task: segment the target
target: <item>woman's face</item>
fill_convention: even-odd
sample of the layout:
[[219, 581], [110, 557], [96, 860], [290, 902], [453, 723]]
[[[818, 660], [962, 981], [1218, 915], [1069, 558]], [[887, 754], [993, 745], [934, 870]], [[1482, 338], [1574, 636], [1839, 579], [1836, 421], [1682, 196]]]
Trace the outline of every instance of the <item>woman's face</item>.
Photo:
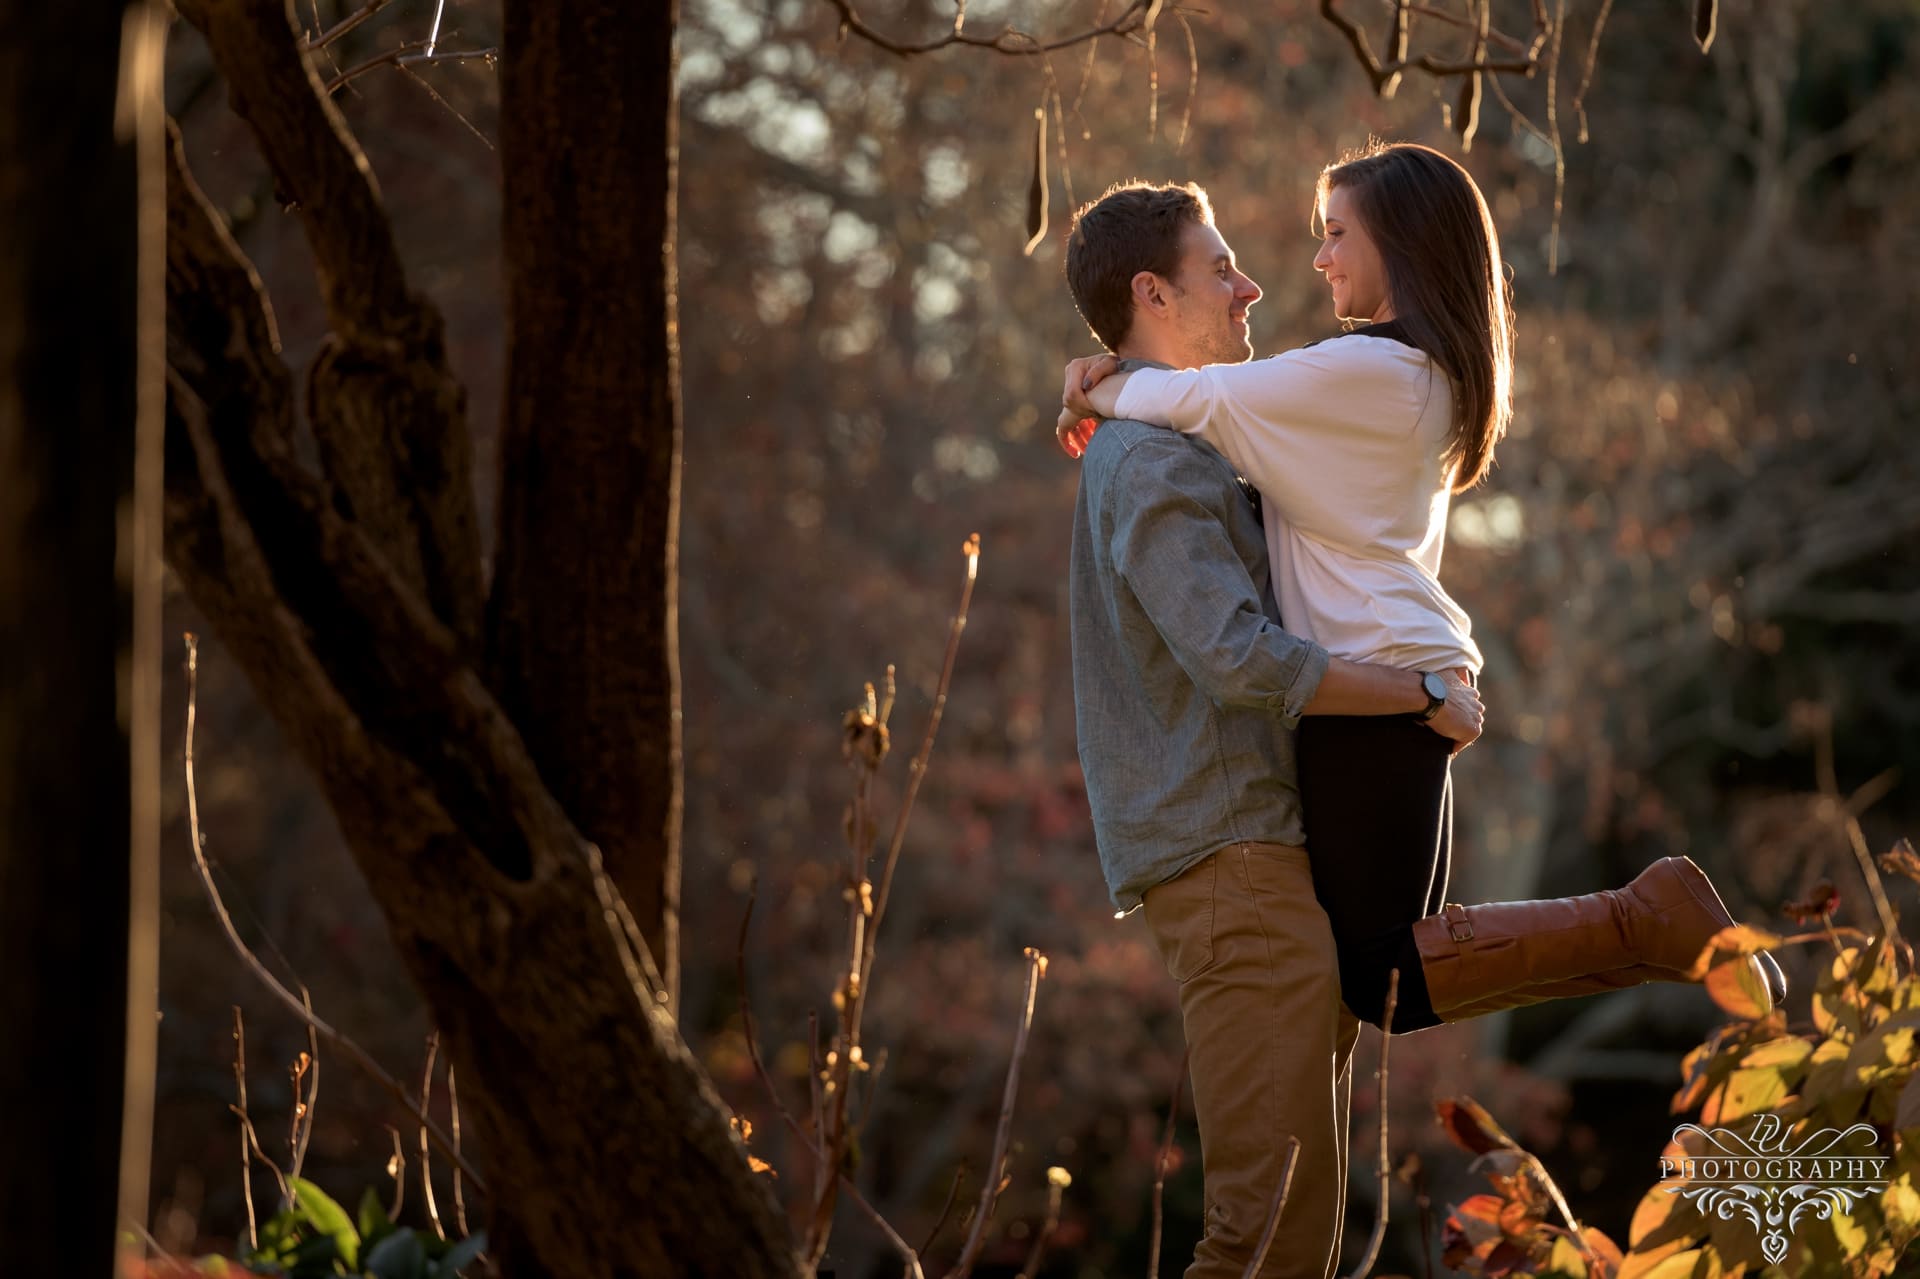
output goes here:
[[1312, 265], [1323, 274], [1330, 288], [1336, 315], [1339, 319], [1377, 322], [1392, 319], [1385, 268], [1380, 254], [1357, 217], [1349, 191], [1344, 186], [1330, 189], [1322, 209], [1323, 240]]

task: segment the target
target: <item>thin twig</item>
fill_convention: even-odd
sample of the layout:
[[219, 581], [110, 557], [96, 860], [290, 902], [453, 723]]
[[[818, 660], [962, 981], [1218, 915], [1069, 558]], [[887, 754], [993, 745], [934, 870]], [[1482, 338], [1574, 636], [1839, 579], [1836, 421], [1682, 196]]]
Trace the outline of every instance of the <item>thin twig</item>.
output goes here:
[[1007, 1075], [991, 1156], [986, 1167], [986, 1176], [970, 1233], [961, 1254], [946, 1279], [966, 1279], [985, 1240], [985, 1233], [1004, 1182], [1004, 1164], [1018, 1090], [1019, 1077], [1033, 1017], [1038, 985], [1045, 973], [1047, 962], [1046, 955], [1030, 946], [1025, 950], [1028, 966], [1024, 997]]
[[[450, 1115], [450, 1133], [456, 1153], [461, 1149], [461, 1125], [455, 1067], [450, 1055], [447, 1067], [447, 1085]], [[462, 1175], [457, 1162], [452, 1170], [452, 1191], [456, 1225], [463, 1240], [470, 1235], [465, 1206]]]
[[954, 1180], [941, 1210], [930, 1232], [919, 1250], [920, 1255], [924, 1255], [930, 1251], [934, 1242], [946, 1224], [957, 1201], [958, 1195], [967, 1167], [964, 1161], [956, 1170]]
[[1269, 1210], [1267, 1222], [1253, 1256], [1243, 1272], [1242, 1279], [1257, 1279], [1277, 1233], [1279, 1223], [1290, 1191], [1290, 1187], [1301, 1144], [1297, 1136], [1288, 1138], [1288, 1152], [1277, 1189]]
[[1188, 1073], [1191, 1049], [1190, 1045], [1183, 1052], [1162, 1138], [1155, 1160], [1155, 1174], [1151, 1202], [1151, 1227], [1147, 1279], [1157, 1279], [1163, 1231], [1163, 1200], [1165, 1180], [1171, 1158], [1177, 1116]]
[[404, 43], [339, 72], [324, 87], [323, 92], [330, 96], [355, 79], [378, 67], [390, 65], [406, 68], [426, 63], [438, 63], [480, 58], [492, 63], [499, 57], [499, 49], [495, 47], [427, 53], [426, 41], [412, 41]]
[[[1183, 12], [1174, 14], [1183, 31], [1189, 57], [1189, 77], [1188, 90], [1183, 106], [1180, 134], [1175, 149], [1176, 153], [1183, 151], [1189, 134], [1198, 87], [1200, 66], [1197, 54], [1197, 46], [1191, 25]], [[1071, 199], [1069, 187], [1069, 204]]]
[[[298, 1176], [304, 1166], [316, 1117], [320, 1066], [318, 1034], [310, 1019], [306, 1027], [308, 1043], [307, 1064], [308, 1090], [299, 1112], [303, 1120], [297, 1145], [293, 1155], [292, 1175]], [[310, 1018], [312, 1013], [312, 1004], [310, 992], [303, 982], [299, 984], [303, 1007]], [[296, 1086], [296, 1100], [300, 1094]]]
[[961, 29], [951, 29], [939, 37], [916, 43], [888, 37], [867, 23], [856, 10], [851, 0], [825, 0], [840, 16], [841, 36], [853, 35], [887, 52], [904, 57], [928, 53], [954, 45], [964, 45], [987, 49], [1009, 56], [1031, 56], [1090, 42], [1107, 35], [1130, 37], [1140, 30], [1154, 0], [1132, 0], [1118, 17], [1071, 35], [1044, 42], [1010, 25], [992, 36], [973, 35]]
[[406, 1159], [401, 1135], [398, 1129], [391, 1125], [385, 1125], [390, 1134], [393, 1150], [387, 1168], [394, 1181], [394, 1196], [388, 1214], [389, 1220], [397, 1222], [404, 1203]]
[[[194, 736], [197, 711], [197, 637], [189, 633], [185, 637], [188, 688], [184, 750], [184, 770], [191, 843], [195, 865], [211, 906], [232, 948], [248, 970], [297, 1018], [331, 1042], [410, 1114], [420, 1111], [419, 1102], [362, 1047], [312, 1012], [275, 977], [241, 938], [215, 882], [206, 856], [198, 815], [194, 765]], [[429, 1131], [442, 1151], [459, 1165], [481, 1194], [486, 1194], [485, 1180], [466, 1162], [440, 1130], [429, 1121]]]
[[1558, 76], [1561, 57], [1566, 7], [1566, 0], [1557, 0], [1556, 15], [1550, 45], [1546, 91], [1548, 130], [1554, 158], [1554, 188], [1553, 215], [1549, 241], [1549, 276], [1557, 275], [1566, 175], [1565, 152], [1558, 118]]
[[299, 1177], [304, 1147], [301, 1135], [307, 1112], [305, 1078], [313, 1060], [311, 1053], [302, 1051], [289, 1066], [290, 1088], [293, 1100], [289, 1121], [288, 1144], [291, 1176]]
[[419, 1134], [420, 1176], [425, 1204], [431, 1225], [438, 1237], [444, 1241], [446, 1235], [439, 1216], [430, 1167], [430, 1142], [424, 1125], [429, 1111], [434, 1066], [439, 1047], [439, 1033], [436, 1028], [428, 1034], [420, 1091], [420, 1116], [423, 1125]]
[[1581, 79], [1572, 104], [1578, 120], [1578, 142], [1584, 146], [1589, 140], [1588, 119], [1585, 107], [1585, 100], [1594, 77], [1601, 37], [1611, 12], [1613, 0], [1603, 0], [1591, 31]]
[[243, 1174], [243, 1192], [247, 1213], [249, 1249], [258, 1251], [257, 1219], [253, 1197], [250, 1144], [247, 1137], [245, 1119], [248, 1104], [245, 1059], [245, 1042], [243, 1016], [240, 1006], [236, 1004], [233, 1009], [235, 1051], [234, 1064], [238, 1106], [243, 1122], [240, 1133], [240, 1152]]
[[[1534, 40], [1523, 46], [1512, 38], [1490, 30], [1477, 40], [1474, 55], [1465, 61], [1451, 62], [1431, 54], [1381, 62], [1375, 55], [1364, 31], [1354, 22], [1339, 11], [1339, 0], [1320, 0], [1321, 15], [1345, 36], [1356, 59], [1379, 94], [1404, 71], [1417, 68], [1437, 78], [1470, 74], [1506, 72], [1531, 75], [1538, 65], [1538, 58], [1554, 25], [1546, 15], [1545, 0], [1532, 0], [1535, 29]], [[1525, 50], [1505, 60], [1486, 56], [1486, 47], [1490, 42]]]
[[[969, 606], [977, 577], [981, 545], [977, 532], [962, 544], [967, 566], [959, 607], [951, 623], [943, 665], [923, 738], [909, 769], [907, 786], [895, 821], [885, 862], [874, 894], [872, 915], [868, 925], [869, 942], [861, 970], [862, 1008], [874, 961], [873, 939], [884, 917], [909, 820], [943, 716], [951, 684], [960, 638], [967, 624]], [[853, 1026], [857, 1041], [859, 1022], [857, 1014]]]
[[1059, 1223], [1064, 1191], [1071, 1183], [1071, 1178], [1065, 1169], [1057, 1166], [1048, 1168], [1049, 1199], [1045, 1218], [1026, 1261], [1015, 1279], [1035, 1279], [1046, 1248]]
[[1379, 1136], [1377, 1158], [1378, 1201], [1375, 1224], [1362, 1257], [1348, 1279], [1366, 1279], [1378, 1259], [1389, 1218], [1390, 1189], [1388, 1099], [1388, 1059], [1392, 1036], [1392, 1021], [1397, 1002], [1397, 991], [1400, 973], [1397, 967], [1391, 971], [1381, 1027], [1381, 1052], [1378, 1073], [1377, 1103], [1379, 1110]]
[[396, 65], [396, 69], [426, 92], [433, 100], [456, 119], [486, 147], [491, 151], [496, 149], [492, 141], [470, 120], [449, 102], [423, 77], [413, 71], [410, 65], [403, 61]]
[[237, 1106], [229, 1106], [230, 1111], [239, 1119], [244, 1136], [251, 1146], [253, 1154], [272, 1171], [284, 1202], [292, 1202], [295, 1197], [290, 1189], [285, 1175], [278, 1165], [266, 1153], [259, 1140], [257, 1132], [249, 1116]]
[[[759, 1052], [755, 1036], [745, 977], [745, 944], [752, 913], [753, 897], [750, 893], [748, 908], [742, 922], [737, 957], [741, 994], [741, 1010], [744, 1038], [753, 1067], [775, 1109], [793, 1135], [812, 1156], [815, 1168], [825, 1168], [824, 1155], [819, 1146], [811, 1140], [784, 1104]], [[906, 1261], [909, 1279], [924, 1279], [918, 1255], [882, 1215], [858, 1190], [849, 1177], [839, 1174], [840, 1187], [848, 1197], [880, 1230]], [[814, 1015], [810, 1013], [810, 1025], [817, 1043], [817, 1026]]]
[[[307, 50], [321, 50], [364, 23], [388, 5], [392, 0], [368, 0], [362, 7], [338, 22], [332, 27], [323, 32], [316, 32], [302, 40], [301, 47]], [[316, 13], [316, 27], [318, 22]]]

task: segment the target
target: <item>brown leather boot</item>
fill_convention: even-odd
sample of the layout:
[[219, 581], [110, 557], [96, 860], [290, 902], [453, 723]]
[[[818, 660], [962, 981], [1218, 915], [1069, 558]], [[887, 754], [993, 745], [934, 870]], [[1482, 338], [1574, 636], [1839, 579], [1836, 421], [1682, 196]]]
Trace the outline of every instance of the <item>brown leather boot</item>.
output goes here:
[[[1412, 926], [1434, 1010], [1449, 1022], [1507, 1008], [1633, 986], [1649, 980], [1681, 980], [1711, 936], [1734, 922], [1704, 873], [1687, 857], [1657, 861], [1626, 887], [1572, 898], [1448, 907]], [[1785, 978], [1769, 955], [1752, 958], [1761, 987], [1776, 1003], [1785, 997]]]

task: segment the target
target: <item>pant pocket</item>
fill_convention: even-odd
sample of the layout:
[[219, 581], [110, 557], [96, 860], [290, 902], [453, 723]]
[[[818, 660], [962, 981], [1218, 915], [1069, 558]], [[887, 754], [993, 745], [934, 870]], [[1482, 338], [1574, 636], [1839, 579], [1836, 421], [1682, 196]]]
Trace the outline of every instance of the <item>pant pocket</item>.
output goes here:
[[1170, 976], [1182, 984], [1203, 973], [1214, 964], [1214, 917], [1219, 855], [1209, 856], [1177, 877], [1149, 890], [1143, 898], [1144, 910], [1158, 950]]

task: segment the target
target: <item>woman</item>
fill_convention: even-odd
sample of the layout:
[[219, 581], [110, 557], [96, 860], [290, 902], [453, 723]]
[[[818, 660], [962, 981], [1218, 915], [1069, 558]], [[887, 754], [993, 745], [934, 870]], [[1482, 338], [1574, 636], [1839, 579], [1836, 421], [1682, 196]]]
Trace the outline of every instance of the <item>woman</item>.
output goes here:
[[[1403, 144], [1374, 147], [1321, 173], [1315, 209], [1322, 242], [1313, 264], [1326, 278], [1338, 318], [1368, 326], [1264, 361], [1122, 374], [1110, 354], [1068, 365], [1060, 439], [1076, 455], [1091, 436], [1087, 416], [1132, 418], [1200, 435], [1233, 462], [1261, 493], [1276, 598], [1288, 628], [1341, 657], [1428, 672], [1429, 717], [1444, 704], [1447, 680], [1474, 681], [1483, 664], [1466, 615], [1438, 582], [1450, 496], [1483, 480], [1511, 414], [1512, 320], [1497, 236], [1483, 198], [1464, 168], [1430, 148]], [[1704, 875], [1684, 857], [1659, 862], [1623, 891], [1561, 901], [1444, 907], [1451, 843], [1450, 743], [1410, 717], [1308, 717], [1300, 727], [1300, 785], [1316, 886], [1338, 942], [1344, 999], [1359, 1017], [1381, 1024], [1391, 972], [1400, 972], [1394, 1030], [1412, 1030], [1520, 1003], [1682, 976], [1709, 937], [1732, 920]], [[1766, 957], [1753, 970], [1765, 995], [1785, 996], [1777, 967]]]

